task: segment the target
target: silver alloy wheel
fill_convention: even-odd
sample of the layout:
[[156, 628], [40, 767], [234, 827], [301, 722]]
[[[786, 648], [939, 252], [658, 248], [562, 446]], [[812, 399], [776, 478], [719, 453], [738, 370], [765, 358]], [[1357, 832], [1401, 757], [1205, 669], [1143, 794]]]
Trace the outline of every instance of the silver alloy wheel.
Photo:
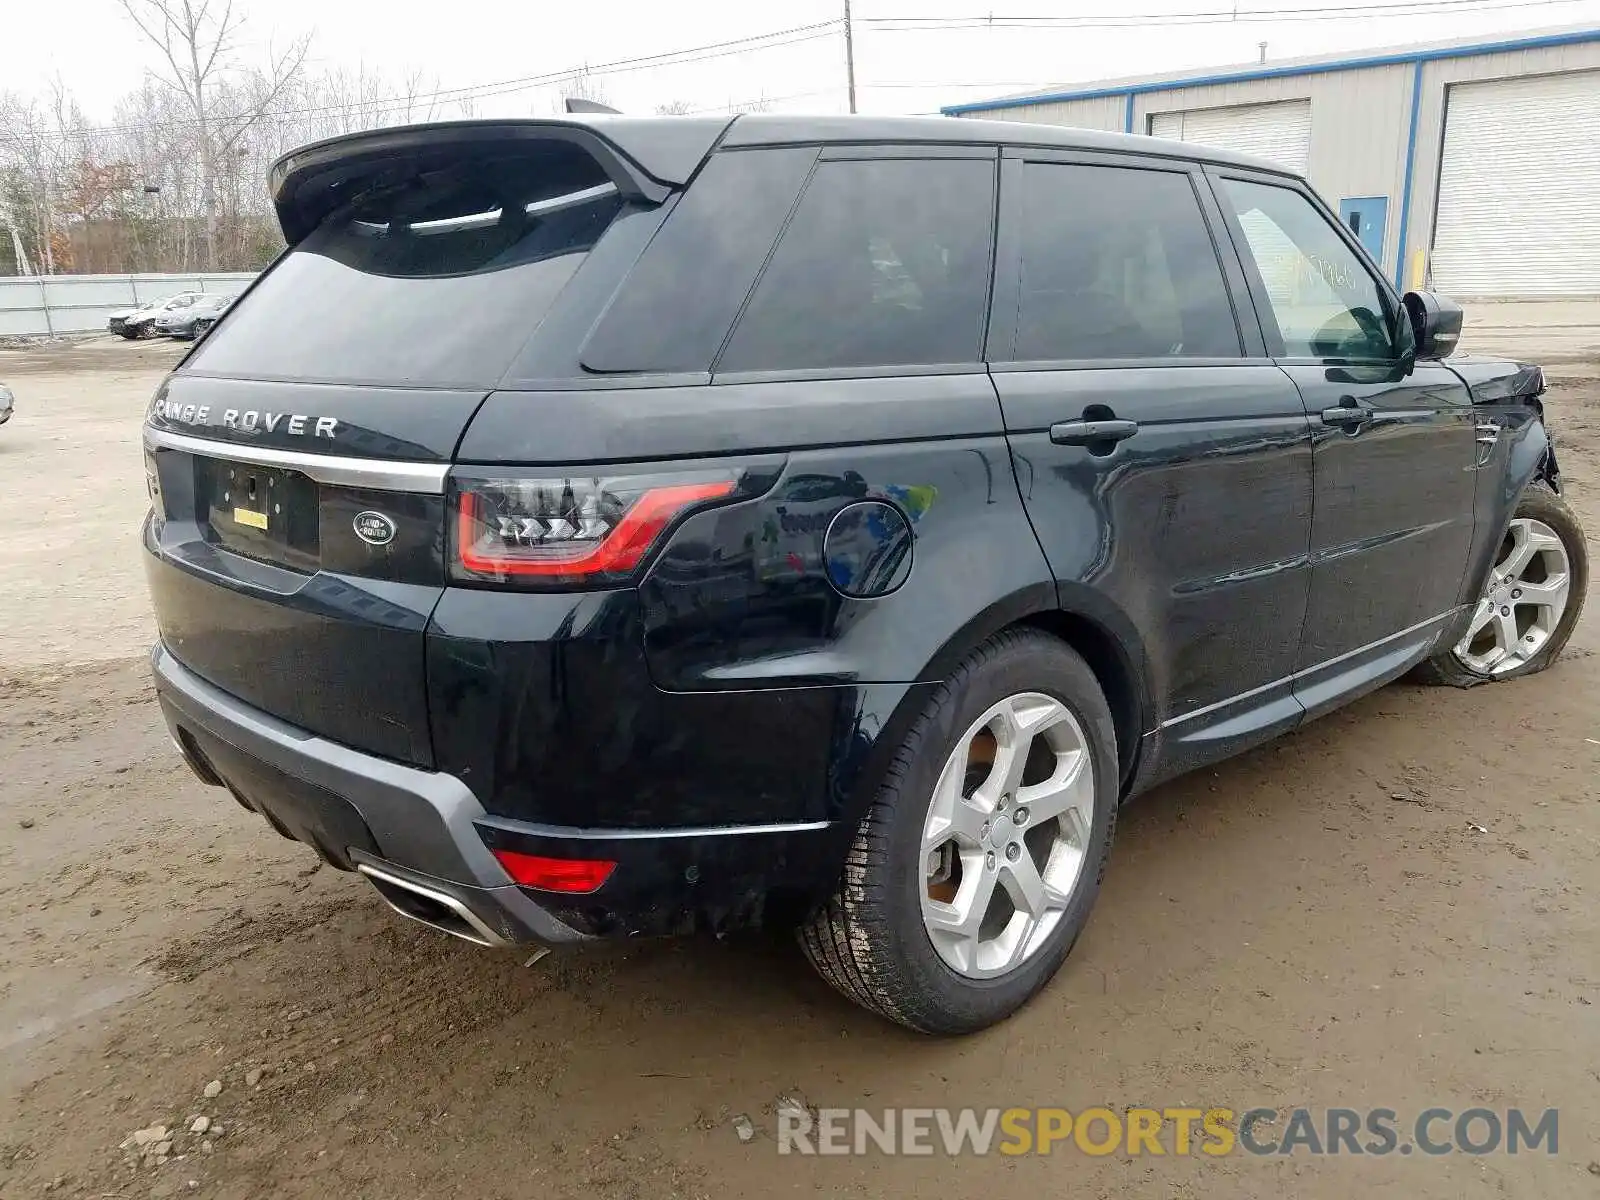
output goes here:
[[1513, 670], [1537, 656], [1557, 628], [1566, 609], [1570, 582], [1570, 564], [1566, 550], [1558, 534], [1542, 521], [1520, 517], [1510, 522], [1500, 553], [1466, 633], [1454, 649], [1455, 657], [1466, 667], [1479, 674], [1499, 675]]
[[1087, 740], [1078, 721], [1061, 701], [1041, 693], [1020, 693], [995, 704], [968, 728], [946, 762], [933, 793], [922, 839], [924, 925], [935, 950], [950, 968], [966, 978], [992, 978], [1016, 969], [1045, 944], [1062, 917], [1085, 866], [1095, 803], [1094, 768]]

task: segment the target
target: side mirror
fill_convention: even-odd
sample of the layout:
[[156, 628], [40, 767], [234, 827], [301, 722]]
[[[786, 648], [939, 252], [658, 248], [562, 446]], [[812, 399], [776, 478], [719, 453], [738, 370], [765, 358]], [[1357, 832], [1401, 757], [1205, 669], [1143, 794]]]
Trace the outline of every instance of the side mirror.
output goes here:
[[1457, 346], [1462, 328], [1464, 315], [1460, 305], [1437, 293], [1412, 291], [1405, 294], [1402, 302], [1413, 332], [1417, 359], [1441, 359], [1453, 353]]

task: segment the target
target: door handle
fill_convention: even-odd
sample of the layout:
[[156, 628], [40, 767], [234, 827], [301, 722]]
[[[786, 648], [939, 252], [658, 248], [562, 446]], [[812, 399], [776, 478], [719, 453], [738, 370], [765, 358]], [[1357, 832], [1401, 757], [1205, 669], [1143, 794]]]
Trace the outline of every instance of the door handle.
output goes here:
[[1059, 445], [1087, 446], [1096, 443], [1112, 444], [1134, 436], [1138, 431], [1138, 425], [1136, 421], [1117, 419], [1099, 419], [1056, 423], [1050, 426], [1049, 435], [1052, 442]]
[[1368, 423], [1373, 420], [1376, 410], [1370, 406], [1357, 400], [1353, 397], [1346, 396], [1342, 398], [1340, 405], [1323, 409], [1320, 414], [1320, 419], [1324, 425], [1343, 427], [1357, 427]]

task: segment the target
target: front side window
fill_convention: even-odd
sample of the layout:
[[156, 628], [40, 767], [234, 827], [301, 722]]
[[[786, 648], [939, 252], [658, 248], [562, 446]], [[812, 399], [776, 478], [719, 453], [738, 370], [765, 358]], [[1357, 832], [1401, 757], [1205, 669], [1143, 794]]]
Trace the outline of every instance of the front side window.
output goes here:
[[973, 363], [979, 361], [988, 294], [995, 167], [993, 159], [901, 159], [824, 161], [818, 165], [718, 364], [722, 372]]
[[1189, 176], [1176, 172], [1076, 164], [1029, 162], [1022, 180], [1021, 286], [1015, 358], [1019, 360], [1238, 357], [1241, 351], [1237, 328], [1218, 259]]
[[1230, 179], [1222, 180], [1223, 201], [1233, 208], [1266, 291], [1267, 300], [1282, 337], [1285, 357], [1392, 361], [1397, 352], [1382, 290], [1352, 249], [1306, 196], [1290, 188]]

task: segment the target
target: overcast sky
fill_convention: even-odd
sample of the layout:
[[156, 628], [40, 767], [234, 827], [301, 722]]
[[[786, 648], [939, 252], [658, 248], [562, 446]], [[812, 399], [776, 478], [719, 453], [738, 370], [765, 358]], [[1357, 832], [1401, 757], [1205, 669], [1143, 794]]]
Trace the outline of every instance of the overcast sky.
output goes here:
[[[854, 0], [859, 107], [868, 112], [928, 112], [943, 104], [1096, 79], [1256, 61], [1258, 41], [1268, 42], [1268, 60], [1467, 36], [1505, 37], [1560, 25], [1600, 24], [1600, 0], [1413, 0], [1410, 13], [1309, 20], [1293, 10], [1338, 11], [1396, 0], [1116, 0]], [[240, 56], [263, 57], [271, 45], [311, 30], [313, 62], [322, 67], [364, 65], [395, 74], [419, 68], [441, 87], [465, 87], [727, 41], [836, 19], [844, 0], [677, 0], [601, 0], [579, 4], [539, 0], [388, 0], [233, 0], [247, 18]], [[58, 71], [93, 121], [110, 122], [117, 97], [136, 86], [156, 60], [114, 0], [7, 0], [0, 86], [35, 92]], [[780, 111], [844, 111], [843, 36], [829, 28], [777, 47], [674, 66], [595, 75], [610, 104], [639, 113], [673, 100], [714, 111], [766, 97]], [[1241, 19], [1177, 25], [1140, 21], [1121, 27], [917, 31], [873, 25], [874, 18], [1069, 17], [1126, 21], [1150, 14], [1214, 13], [1240, 11]], [[480, 100], [476, 115], [546, 115], [561, 89], [527, 88]]]

